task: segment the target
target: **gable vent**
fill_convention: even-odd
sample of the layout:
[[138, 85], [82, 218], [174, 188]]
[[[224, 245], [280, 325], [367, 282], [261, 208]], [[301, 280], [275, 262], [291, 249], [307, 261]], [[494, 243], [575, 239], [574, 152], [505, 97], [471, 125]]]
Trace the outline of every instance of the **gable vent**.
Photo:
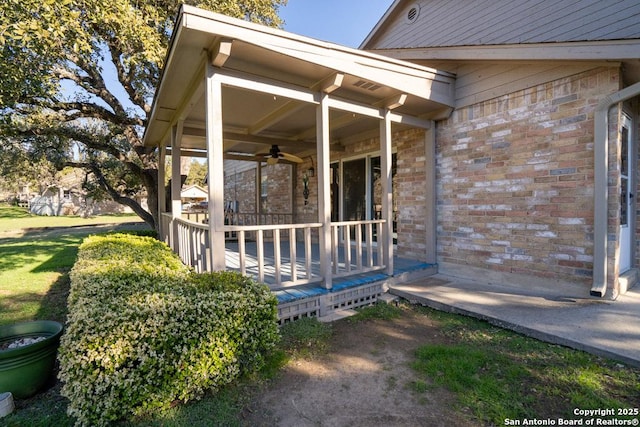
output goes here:
[[380, 89], [381, 87], [380, 85], [362, 80], [358, 80], [354, 85], [354, 86], [371, 91], [374, 91]]
[[418, 19], [420, 12], [420, 6], [416, 3], [409, 8], [409, 9], [406, 16], [406, 23], [409, 24], [414, 23]]

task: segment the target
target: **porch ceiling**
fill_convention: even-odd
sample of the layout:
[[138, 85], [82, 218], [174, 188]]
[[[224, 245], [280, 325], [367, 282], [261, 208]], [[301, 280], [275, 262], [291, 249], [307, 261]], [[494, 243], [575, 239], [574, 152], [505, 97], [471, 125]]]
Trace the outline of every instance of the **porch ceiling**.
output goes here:
[[[184, 124], [182, 143], [183, 149], [203, 150], [205, 146], [205, 62], [211, 60], [221, 72], [246, 80], [278, 85], [318, 93], [324, 90], [331, 93], [331, 97], [369, 107], [383, 108], [393, 103], [394, 113], [422, 119], [435, 119], [448, 116], [454, 104], [453, 94], [454, 76], [448, 73], [308, 38], [184, 5], [177, 20], [163, 73], [144, 138], [145, 146], [170, 145], [170, 128], [182, 120]], [[243, 89], [226, 83], [222, 93], [222, 111], [224, 131], [224, 151], [227, 158], [260, 152], [271, 144], [278, 144], [286, 153], [303, 153], [316, 145], [316, 105], [265, 92]], [[332, 109], [329, 120], [331, 141], [337, 142], [369, 130], [378, 130], [377, 120], [357, 113]]]

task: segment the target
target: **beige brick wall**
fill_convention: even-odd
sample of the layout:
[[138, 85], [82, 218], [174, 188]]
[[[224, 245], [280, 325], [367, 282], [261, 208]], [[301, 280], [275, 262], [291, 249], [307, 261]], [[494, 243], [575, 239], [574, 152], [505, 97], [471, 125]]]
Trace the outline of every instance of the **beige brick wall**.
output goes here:
[[438, 198], [438, 254], [441, 261], [491, 269], [491, 270], [586, 282], [591, 279], [593, 256], [593, 131], [594, 109], [601, 97], [619, 90], [618, 69], [601, 68], [531, 88], [455, 111], [449, 119], [437, 124]]

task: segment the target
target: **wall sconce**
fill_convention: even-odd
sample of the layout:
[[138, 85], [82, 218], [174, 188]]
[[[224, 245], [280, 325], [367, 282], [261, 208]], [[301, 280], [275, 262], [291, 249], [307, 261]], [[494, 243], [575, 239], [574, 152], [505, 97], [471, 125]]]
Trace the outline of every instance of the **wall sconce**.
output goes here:
[[309, 181], [307, 173], [305, 172], [302, 177], [303, 185], [303, 187], [304, 205], [308, 205], [309, 190], [308, 185], [308, 181]]
[[313, 163], [313, 159], [310, 155], [311, 165], [311, 166], [307, 171], [307, 173], [306, 173], [308, 177], [314, 177], [315, 173], [315, 169]]

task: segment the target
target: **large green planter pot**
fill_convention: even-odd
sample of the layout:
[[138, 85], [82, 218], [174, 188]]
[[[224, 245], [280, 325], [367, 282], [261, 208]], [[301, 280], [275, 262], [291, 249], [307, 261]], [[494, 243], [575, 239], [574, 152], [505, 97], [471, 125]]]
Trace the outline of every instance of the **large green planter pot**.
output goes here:
[[44, 340], [28, 345], [12, 349], [0, 350], [0, 392], [10, 392], [17, 398], [26, 398], [33, 395], [42, 388], [50, 377], [54, 368], [59, 341], [63, 328], [60, 323], [53, 321], [33, 321], [0, 327], [0, 346], [6, 343], [10, 343], [20, 338], [28, 337], [33, 338], [45, 336]]

